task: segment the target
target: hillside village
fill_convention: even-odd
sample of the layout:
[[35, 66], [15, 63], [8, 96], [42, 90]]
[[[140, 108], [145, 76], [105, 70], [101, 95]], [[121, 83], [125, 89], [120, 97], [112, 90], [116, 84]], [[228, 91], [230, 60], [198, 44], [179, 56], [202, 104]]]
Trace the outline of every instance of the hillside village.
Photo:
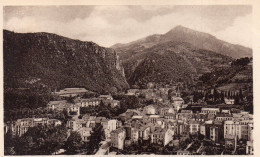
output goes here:
[[[120, 95], [96, 95], [89, 91], [83, 88], [68, 88], [58, 91], [52, 93], [56, 100], [50, 101], [45, 108], [41, 108], [41, 110], [47, 110], [43, 117], [36, 117], [30, 114], [30, 118], [26, 117], [10, 121], [5, 122], [5, 134], [11, 134], [13, 137], [20, 138], [28, 135], [28, 131], [32, 128], [45, 126], [52, 127], [63, 126], [66, 131], [65, 139], [69, 140], [71, 135], [77, 134], [80, 138], [78, 143], [87, 143], [92, 141], [95, 134], [102, 134], [97, 142], [97, 145], [92, 152], [88, 152], [90, 145], [85, 145], [75, 148], [74, 153], [87, 153], [100, 155], [111, 154], [159, 154], [196, 155], [237, 154], [253, 154], [253, 115], [234, 104], [234, 100], [225, 96], [223, 104], [211, 105], [206, 104], [202, 99], [196, 103], [191, 99], [187, 103], [183, 100], [181, 92], [178, 85], [169, 85], [166, 87], [156, 87], [153, 83], [149, 83], [146, 89], [130, 89]], [[58, 149], [51, 153], [60, 154], [66, 154], [70, 151], [62, 146]], [[125, 98], [136, 98], [136, 105], [126, 106], [128, 103]], [[52, 117], [49, 115], [58, 115], [62, 113], [63, 116]], [[99, 133], [97, 127], [99, 127]]]

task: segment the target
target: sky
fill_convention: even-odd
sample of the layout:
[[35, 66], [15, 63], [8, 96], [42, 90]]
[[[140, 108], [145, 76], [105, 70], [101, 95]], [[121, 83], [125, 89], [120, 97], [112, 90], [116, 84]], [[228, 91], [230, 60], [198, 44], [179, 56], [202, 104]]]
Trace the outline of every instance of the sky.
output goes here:
[[154, 34], [164, 34], [176, 26], [180, 25], [199, 31], [209, 33], [215, 36], [219, 39], [235, 44], [239, 44], [248, 47], [252, 47], [252, 7], [247, 5], [233, 6], [178, 6], [144, 6], [4, 6], [4, 29], [20, 33], [35, 32], [46, 32], [53, 33], [67, 37], [84, 41], [92, 41], [104, 47], [109, 47], [117, 43], [127, 43]]

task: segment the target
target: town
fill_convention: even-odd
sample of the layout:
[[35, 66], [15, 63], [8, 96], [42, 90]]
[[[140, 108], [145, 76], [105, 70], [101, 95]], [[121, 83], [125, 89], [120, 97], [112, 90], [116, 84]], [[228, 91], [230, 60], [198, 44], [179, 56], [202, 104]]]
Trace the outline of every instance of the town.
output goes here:
[[[127, 91], [119, 93], [108, 93], [101, 95], [83, 88], [67, 88], [57, 91], [52, 92], [53, 98], [46, 106], [35, 110], [18, 111], [24, 116], [5, 121], [5, 139], [10, 141], [18, 139], [19, 149], [15, 149], [15, 144], [9, 144], [10, 150], [14, 154], [27, 154], [30, 149], [32, 154], [34, 148], [27, 148], [35, 142], [34, 138], [30, 144], [28, 137], [36, 138], [36, 144], [40, 138], [41, 134], [37, 135], [36, 131], [41, 131], [45, 134], [56, 128], [55, 135], [51, 135], [61, 142], [59, 147], [54, 146], [48, 151], [44, 146], [44, 151], [54, 155], [57, 154], [94, 154], [98, 155], [133, 154], [152, 154], [197, 155], [253, 154], [253, 114], [236, 104], [239, 101], [247, 102], [246, 98], [241, 93], [221, 93], [214, 89], [209, 89], [209, 97], [207, 93], [199, 91], [192, 95], [185, 95], [179, 84], [174, 84], [162, 86], [157, 86], [152, 83], [148, 83], [146, 89], [128, 89]], [[205, 101], [205, 97], [215, 101], [219, 100], [219, 104], [210, 104]], [[26, 147], [26, 151], [22, 150], [22, 146]], [[21, 137], [27, 137], [23, 142]], [[42, 154], [37, 151], [36, 154]], [[62, 131], [58, 130], [62, 127]]]

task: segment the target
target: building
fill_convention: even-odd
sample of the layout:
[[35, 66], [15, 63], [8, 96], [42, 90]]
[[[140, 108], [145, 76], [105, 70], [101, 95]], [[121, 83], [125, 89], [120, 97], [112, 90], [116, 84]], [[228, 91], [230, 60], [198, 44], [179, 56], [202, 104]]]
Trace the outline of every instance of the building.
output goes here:
[[247, 141], [246, 150], [246, 154], [249, 155], [253, 155], [254, 150], [253, 141]]
[[61, 121], [57, 120], [58, 119], [41, 118], [22, 118], [24, 119], [19, 119], [17, 120], [12, 128], [10, 128], [12, 132], [13, 136], [14, 135], [20, 136], [27, 132], [29, 128], [41, 125], [43, 126], [46, 125], [50, 125], [54, 126], [61, 125]]
[[165, 107], [161, 108], [159, 112], [161, 116], [163, 116], [167, 114], [174, 114], [175, 112], [173, 108], [171, 107], [172, 108], [168, 107]]
[[50, 110], [55, 110], [62, 111], [64, 111], [62, 110], [67, 108], [67, 101], [65, 100], [62, 100], [58, 101], [51, 101], [47, 104], [47, 108]]
[[160, 144], [164, 146], [166, 146], [169, 142], [173, 140], [174, 131], [171, 129], [166, 129], [156, 128], [152, 131], [151, 132], [151, 143], [155, 143]]
[[247, 140], [249, 140], [250, 136], [251, 136], [250, 125], [254, 123], [253, 122], [249, 120], [250, 121], [246, 121], [244, 120], [242, 121], [225, 121], [224, 124], [224, 139], [227, 136], [235, 136], [239, 139], [238, 140], [242, 139]]
[[219, 133], [218, 135], [219, 131], [219, 128], [215, 126], [211, 126], [210, 129], [210, 139], [215, 142], [218, 143], [219, 141]]
[[206, 128], [205, 124], [201, 124], [203, 125], [200, 125], [200, 134], [204, 135], [205, 138], [206, 134]]
[[89, 137], [91, 136], [92, 128], [88, 127], [83, 127], [79, 129], [78, 132], [81, 136], [82, 140], [85, 142], [89, 141]]
[[222, 109], [221, 113], [222, 112], [224, 114], [231, 114], [231, 111], [228, 109]]
[[103, 102], [105, 106], [109, 106], [110, 105], [112, 107], [120, 106], [120, 101], [116, 100], [115, 100], [105, 99], [107, 100], [102, 100], [102, 102]]
[[106, 139], [110, 139], [110, 136], [112, 131], [117, 129], [117, 128], [121, 127], [122, 123], [119, 121], [115, 119], [110, 119], [112, 120], [103, 120], [101, 123], [103, 127], [105, 134]]
[[144, 107], [144, 113], [147, 114], [152, 115], [156, 114], [156, 109], [154, 105], [151, 105]]
[[138, 89], [128, 89], [127, 91], [127, 95], [139, 95], [140, 94], [140, 90]]
[[70, 115], [80, 115], [80, 106], [78, 105], [73, 104], [69, 104], [69, 106], [65, 109], [67, 109], [67, 113]]
[[172, 113], [167, 113], [169, 114], [165, 114], [164, 117], [165, 119], [172, 120], [176, 120], [176, 115]]
[[181, 109], [184, 104], [184, 100], [180, 97], [172, 96], [171, 99], [172, 103], [174, 108], [178, 111]]
[[79, 106], [80, 107], [96, 106], [98, 106], [100, 104], [101, 100], [97, 98], [88, 98], [86, 99], [76, 99], [75, 101], [75, 105]]
[[113, 97], [110, 95], [100, 95], [99, 98], [105, 100], [113, 100]]
[[237, 137], [234, 135], [227, 135], [225, 138], [225, 148], [229, 148], [233, 149], [234, 148], [237, 146]]
[[112, 131], [111, 134], [111, 146], [115, 148], [123, 150], [124, 148], [124, 143], [126, 136], [126, 132], [124, 128], [119, 128], [117, 129]]
[[183, 151], [179, 150], [181, 151], [177, 151], [177, 155], [190, 155], [192, 154], [188, 151]]
[[60, 97], [64, 97], [64, 98], [68, 97], [72, 97], [81, 96], [85, 94], [86, 93], [91, 93], [89, 92], [93, 93], [94, 92], [89, 91], [84, 88], [67, 88], [63, 89], [57, 92], [56, 91], [52, 93], [59, 96]]
[[[225, 113], [218, 113], [220, 114], [217, 114], [215, 119], [219, 121], [232, 121], [233, 120], [233, 116], [229, 114]], [[221, 111], [223, 112], [223, 110]]]
[[177, 119], [180, 120], [186, 121], [193, 118], [193, 111], [191, 110], [181, 110], [181, 112], [177, 114]]
[[188, 122], [189, 128], [189, 133], [192, 134], [197, 134], [199, 132], [200, 128], [200, 122], [198, 121], [190, 121]]
[[229, 99], [225, 98], [225, 100], [224, 98], [225, 104], [230, 105], [234, 105], [235, 101], [234, 99]]
[[215, 115], [220, 112], [220, 109], [218, 108], [202, 108], [201, 111], [201, 113], [206, 113], [207, 114], [211, 113]]

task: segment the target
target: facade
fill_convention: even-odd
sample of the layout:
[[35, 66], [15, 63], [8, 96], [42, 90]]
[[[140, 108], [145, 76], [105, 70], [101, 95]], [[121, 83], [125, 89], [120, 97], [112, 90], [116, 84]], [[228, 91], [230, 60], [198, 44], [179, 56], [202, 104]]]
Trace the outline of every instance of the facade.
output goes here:
[[121, 128], [117, 129], [111, 132], [111, 146], [116, 148], [119, 149], [123, 150], [124, 148], [124, 143], [126, 136], [126, 132], [124, 128]]
[[172, 98], [171, 96], [171, 100], [173, 104], [173, 107], [178, 111], [181, 109], [184, 104], [184, 100], [180, 97], [173, 96]]
[[99, 97], [100, 99], [109, 100], [113, 100], [113, 97], [110, 95], [100, 95]]
[[89, 98], [87, 99], [78, 99], [74, 101], [76, 101], [75, 104], [80, 107], [96, 106], [98, 106], [100, 104], [101, 100], [97, 98]]
[[207, 114], [211, 113], [216, 115], [216, 114], [220, 112], [220, 109], [218, 108], [202, 108], [201, 111], [201, 113], [207, 113]]
[[56, 90], [53, 94], [58, 95], [58, 96], [66, 98], [67, 97], [71, 97], [80, 96], [86, 93], [91, 92], [89, 91], [84, 88], [66, 88], [64, 89], [63, 89], [57, 92]]
[[22, 119], [18, 119], [15, 123], [11, 123], [9, 126], [9, 130], [11, 131], [13, 135], [21, 136], [27, 132], [29, 128], [41, 125], [43, 126], [46, 125], [50, 125], [54, 126], [61, 125], [61, 121], [57, 120], [58, 119], [41, 118], [24, 118]]
[[210, 127], [210, 139], [215, 142], [218, 143], [219, 141], [219, 134], [218, 134], [219, 132], [219, 128], [215, 126], [211, 126], [213, 127]]
[[234, 99], [229, 99], [225, 98], [225, 100], [224, 98], [225, 104], [232, 105], [234, 105], [235, 101]]
[[89, 137], [91, 136], [92, 128], [84, 127], [83, 127], [78, 130], [78, 131], [81, 136], [82, 140], [85, 142], [89, 141]]
[[153, 105], [149, 105], [149, 106], [144, 107], [144, 110], [146, 114], [148, 114], [152, 115], [156, 114], [156, 109]]
[[59, 101], [51, 101], [47, 104], [47, 108], [50, 110], [56, 110], [61, 111], [66, 108], [67, 108], [67, 101], [65, 100], [61, 100]]
[[169, 144], [169, 142], [173, 140], [174, 131], [171, 129], [165, 129], [157, 128], [151, 132], [151, 143], [155, 143], [165, 146], [168, 144]]
[[188, 121], [189, 129], [189, 133], [192, 134], [197, 134], [199, 132], [200, 128], [200, 122], [196, 121], [190, 121], [189, 123]]

